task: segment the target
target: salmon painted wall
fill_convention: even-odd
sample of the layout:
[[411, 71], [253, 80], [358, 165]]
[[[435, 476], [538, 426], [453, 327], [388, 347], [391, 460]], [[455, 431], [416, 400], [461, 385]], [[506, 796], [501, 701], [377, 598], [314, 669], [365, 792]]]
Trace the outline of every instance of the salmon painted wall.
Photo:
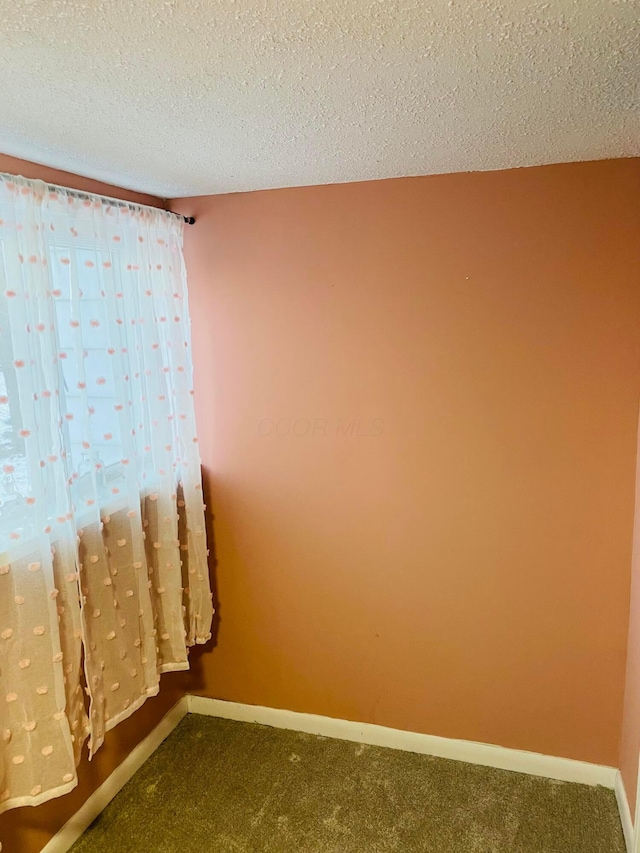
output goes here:
[[636, 486], [635, 519], [633, 545], [631, 596], [629, 626], [623, 724], [619, 764], [632, 815], [635, 813], [638, 776], [638, 768], [640, 756], [640, 431], [638, 441], [638, 462]]
[[[72, 793], [35, 808], [25, 807], [0, 814], [0, 839], [2, 850], [11, 853], [38, 853], [49, 840], [80, 807], [87, 798], [107, 777], [158, 722], [184, 693], [183, 673], [169, 676], [163, 676], [161, 695], [150, 700], [131, 718], [107, 734], [105, 744], [91, 763], [83, 761], [79, 768], [80, 783]], [[84, 191], [97, 193], [152, 206], [165, 207], [162, 199], [144, 195], [0, 154], [0, 171], [46, 181]]]
[[174, 209], [197, 216], [186, 243], [194, 343], [196, 405], [209, 502], [215, 517], [219, 619], [216, 649], [198, 650], [202, 694], [617, 765], [624, 690], [640, 376], [639, 364], [640, 160], [622, 160], [194, 198], [173, 203]]

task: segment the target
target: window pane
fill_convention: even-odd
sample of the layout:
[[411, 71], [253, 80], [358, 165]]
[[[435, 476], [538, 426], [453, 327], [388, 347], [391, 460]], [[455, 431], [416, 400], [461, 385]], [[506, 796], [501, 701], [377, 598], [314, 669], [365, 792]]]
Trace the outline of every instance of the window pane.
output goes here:
[[26, 494], [28, 487], [28, 475], [26, 457], [24, 453], [24, 443], [13, 423], [7, 384], [7, 378], [1, 364], [0, 367], [0, 463], [2, 470], [0, 480], [0, 505], [5, 506], [17, 494]]
[[[103, 258], [98, 249], [66, 246], [58, 244], [51, 247], [52, 268], [55, 272], [56, 287], [61, 292], [54, 300], [58, 329], [64, 392], [65, 411], [70, 416], [65, 426], [73, 471], [87, 477], [88, 470], [99, 470], [119, 464], [123, 456], [118, 415], [116, 409], [117, 401], [114, 392], [113, 355], [121, 349], [119, 329], [109, 322], [103, 279]], [[77, 275], [81, 298], [74, 305], [70, 297], [70, 275]], [[86, 437], [90, 435], [90, 448], [86, 446]]]

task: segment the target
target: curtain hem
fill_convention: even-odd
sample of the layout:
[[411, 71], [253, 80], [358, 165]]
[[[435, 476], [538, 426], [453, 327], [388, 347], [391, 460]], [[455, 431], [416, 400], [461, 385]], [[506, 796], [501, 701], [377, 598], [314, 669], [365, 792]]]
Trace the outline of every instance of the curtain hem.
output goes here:
[[27, 806], [35, 807], [41, 805], [50, 800], [64, 795], [72, 791], [78, 784], [77, 773], [74, 779], [64, 785], [46, 791], [34, 797], [28, 795], [9, 799], [0, 805], [0, 814], [12, 809]]
[[190, 667], [188, 660], [183, 662], [171, 663], [162, 664], [158, 669], [159, 673], [163, 674], [167, 672], [180, 671], [188, 671]]
[[160, 688], [158, 683], [154, 688], [149, 688], [145, 693], [141, 695], [137, 701], [110, 719], [105, 724], [105, 733], [116, 727], [121, 722], [128, 718], [140, 708], [148, 698], [158, 695]]
[[106, 733], [135, 713], [150, 696], [159, 694], [160, 672], [188, 670], [185, 637], [206, 643], [212, 615], [202, 471], [194, 413], [190, 327], [182, 222], [163, 211], [125, 209], [95, 196], [84, 197], [19, 177], [0, 174], [0, 312], [3, 324], [1, 409], [8, 408], [10, 436], [20, 436], [0, 452], [11, 498], [1, 511], [0, 535], [0, 634], [0, 664], [2, 688], [0, 738], [1, 812], [61, 796], [77, 785], [73, 765], [85, 760], [84, 741], [89, 733], [89, 759], [101, 747]]

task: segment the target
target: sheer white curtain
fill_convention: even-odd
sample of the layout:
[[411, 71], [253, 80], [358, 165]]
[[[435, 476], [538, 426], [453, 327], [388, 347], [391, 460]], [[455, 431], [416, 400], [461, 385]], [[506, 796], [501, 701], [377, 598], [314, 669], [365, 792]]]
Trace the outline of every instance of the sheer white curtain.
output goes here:
[[187, 646], [209, 640], [212, 614], [200, 466], [193, 407], [189, 325], [181, 220], [170, 213], [77, 194], [18, 177], [0, 176], [0, 809], [39, 803], [74, 788], [81, 746], [88, 736], [91, 755], [101, 745], [105, 733], [157, 692], [160, 672], [188, 668]]

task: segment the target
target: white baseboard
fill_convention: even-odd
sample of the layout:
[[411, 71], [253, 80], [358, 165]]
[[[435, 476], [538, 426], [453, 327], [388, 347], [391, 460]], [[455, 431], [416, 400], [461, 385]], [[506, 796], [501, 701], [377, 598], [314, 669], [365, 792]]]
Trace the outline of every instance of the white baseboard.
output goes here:
[[614, 789], [624, 835], [627, 853], [634, 853], [634, 829], [629, 805], [621, 774], [617, 771]]
[[190, 695], [187, 697], [189, 712], [235, 720], [255, 723], [318, 735], [434, 756], [564, 781], [615, 788], [617, 773], [616, 768], [482, 743], [441, 737], [315, 715], [259, 706], [254, 706]]
[[41, 853], [66, 853], [85, 830], [173, 730], [187, 713], [192, 713], [264, 725], [344, 740], [429, 755], [569, 782], [603, 786], [615, 791], [628, 853], [633, 853], [633, 827], [626, 795], [619, 772], [616, 768], [481, 743], [435, 736], [304, 713], [187, 695], [176, 704], [150, 733], [113, 772], [43, 849]]
[[88, 827], [137, 771], [155, 751], [188, 712], [188, 697], [183, 697], [162, 719], [157, 725], [132, 751], [47, 844], [40, 853], [66, 853]]

